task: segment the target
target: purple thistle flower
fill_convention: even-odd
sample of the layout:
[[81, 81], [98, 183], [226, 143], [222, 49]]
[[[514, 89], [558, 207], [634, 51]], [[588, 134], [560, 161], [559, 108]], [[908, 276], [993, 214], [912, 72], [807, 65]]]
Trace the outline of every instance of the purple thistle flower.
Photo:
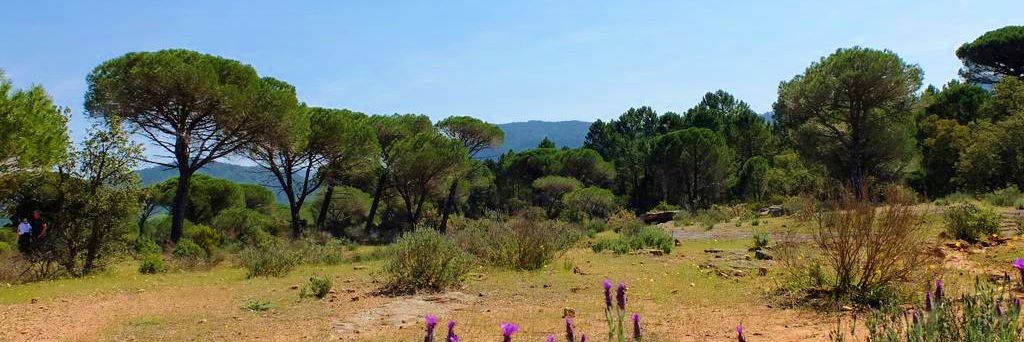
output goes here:
[[424, 342], [434, 342], [434, 330], [437, 324], [437, 316], [429, 314], [425, 317], [426, 325], [426, 335], [424, 338]]
[[518, 332], [518, 326], [513, 323], [502, 323], [501, 325], [503, 337], [503, 342], [511, 342], [512, 340], [511, 336], [517, 332]]
[[1021, 309], [1021, 301], [1019, 298], [1015, 298], [1014, 304], [1015, 310], [1019, 313]]
[[555, 337], [552, 333], [551, 335], [548, 335], [546, 339], [546, 342], [555, 342]]
[[1017, 268], [1019, 271], [1021, 279], [1021, 283], [1023, 287], [1024, 285], [1024, 258], [1017, 258], [1013, 263], [1013, 267]]
[[581, 335], [581, 337], [580, 342], [585, 342], [587, 341], [586, 334], [585, 334]]
[[612, 286], [612, 284], [610, 280], [606, 278], [605, 280], [604, 278], [603, 285], [605, 298], [606, 310], [610, 310], [612, 306], [612, 300], [610, 291]]
[[454, 329], [456, 322], [452, 320], [450, 320], [447, 325], [448, 330], [445, 342], [457, 342], [459, 341], [459, 337], [455, 334]]
[[625, 284], [620, 282], [617, 287], [616, 296], [617, 304], [619, 309], [624, 311], [626, 304], [626, 288]]
[[739, 342], [746, 342], [746, 340], [744, 336], [744, 330], [742, 324], [741, 324], [736, 327], [737, 338]]
[[566, 340], [569, 342], [575, 342], [575, 334], [573, 322], [571, 317], [566, 317], [565, 320]]
[[634, 331], [633, 336], [634, 341], [638, 342], [642, 340], [641, 330], [640, 325], [640, 318], [639, 314], [634, 313], [632, 317], [633, 323], [633, 327]]
[[940, 279], [936, 281], [936, 285], [934, 297], [934, 301], [938, 304], [942, 304], [941, 303], [943, 299], [944, 291], [943, 281]]
[[930, 292], [926, 292], [925, 305], [925, 310], [927, 311], [931, 311], [933, 307], [933, 305], [932, 296]]

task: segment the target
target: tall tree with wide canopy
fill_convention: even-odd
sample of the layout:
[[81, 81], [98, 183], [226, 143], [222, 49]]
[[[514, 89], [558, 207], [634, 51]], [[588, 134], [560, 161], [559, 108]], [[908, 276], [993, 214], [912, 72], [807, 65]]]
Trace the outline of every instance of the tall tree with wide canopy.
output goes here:
[[32, 168], [46, 168], [55, 164], [64, 157], [70, 143], [66, 126], [68, 118], [67, 111], [57, 107], [49, 96], [41, 86], [34, 86], [26, 90], [14, 89], [11, 81], [6, 78], [0, 69], [0, 127], [4, 128], [0, 132], [0, 177], [21, 169]]
[[423, 132], [411, 137], [400, 140], [393, 145], [393, 152], [390, 162], [390, 180], [395, 189], [405, 206], [409, 227], [415, 227], [422, 215], [423, 206], [433, 193], [437, 192], [455, 176], [455, 171], [462, 167], [468, 160], [468, 154], [466, 149], [460, 142], [449, 139], [435, 132]]
[[[458, 142], [464, 146], [469, 156], [469, 164], [465, 176], [469, 176], [481, 167], [473, 161], [478, 153], [485, 149], [496, 149], [501, 145], [504, 139], [504, 132], [497, 126], [469, 116], [453, 116], [440, 121], [436, 125], [440, 132], [448, 138]], [[458, 188], [458, 184], [461, 177], [457, 176], [452, 179], [442, 212], [442, 216], [438, 228], [441, 232], [446, 231], [449, 215], [455, 204], [455, 199]]]
[[284, 112], [280, 119], [257, 135], [248, 145], [245, 153], [254, 163], [274, 176], [278, 187], [284, 194], [288, 202], [293, 239], [300, 237], [304, 228], [301, 216], [301, 210], [307, 197], [319, 189], [325, 179], [318, 174], [325, 159], [323, 155], [319, 153], [322, 135], [317, 135], [312, 132], [320, 127], [311, 124], [311, 110], [296, 103], [293, 107], [282, 108]]
[[407, 114], [403, 115], [396, 114], [388, 116], [370, 116], [370, 123], [375, 131], [379, 148], [376, 160], [378, 178], [369, 212], [367, 216], [365, 229], [369, 232], [372, 227], [381, 200], [389, 185], [388, 181], [394, 162], [395, 145], [403, 139], [411, 137], [423, 132], [432, 132], [433, 128], [429, 118], [423, 115]]
[[965, 68], [961, 70], [961, 74], [967, 79], [975, 82], [988, 84], [995, 83], [1003, 76], [1009, 76], [1019, 78], [1024, 78], [1024, 26], [1007, 26], [999, 29], [987, 32], [972, 42], [966, 43], [959, 47], [956, 52], [957, 57], [963, 62]]
[[87, 77], [88, 88], [85, 105], [89, 115], [127, 124], [134, 134], [140, 135], [167, 154], [150, 156], [146, 161], [162, 166], [178, 170], [179, 178], [172, 207], [171, 241], [176, 242], [181, 238], [186, 209], [185, 201], [192, 175], [206, 164], [238, 151], [264, 130], [297, 101], [292, 87], [282, 87], [282, 82], [261, 78], [252, 67], [233, 60], [187, 50], [174, 49], [151, 52], [132, 52], [105, 62], [94, 69]]
[[911, 109], [916, 99], [915, 92], [921, 87], [922, 71], [918, 66], [906, 63], [893, 52], [856, 47], [839, 50], [808, 67], [804, 73], [780, 84], [778, 99], [774, 106], [776, 121], [792, 132], [802, 156], [823, 164], [833, 178], [855, 190], [857, 196], [864, 197], [868, 179], [889, 180], [897, 178], [909, 162], [914, 152], [913, 133], [914, 115]]
[[635, 207], [639, 207], [642, 201], [643, 191], [650, 148], [650, 141], [658, 132], [661, 123], [656, 112], [651, 107], [643, 106], [639, 108], [630, 108], [617, 119], [606, 123], [599, 121], [592, 124], [584, 142], [584, 147], [596, 151], [607, 160], [614, 163], [618, 177], [618, 192], [622, 194], [629, 194], [630, 204]]
[[366, 115], [344, 109], [311, 108], [311, 115], [314, 137], [319, 143], [317, 144], [318, 152], [324, 159], [324, 165], [319, 174], [326, 179], [324, 194], [317, 218], [317, 226], [323, 229], [334, 197], [334, 189], [343, 179], [366, 174], [375, 169], [376, 157], [380, 154], [380, 149], [374, 128]]

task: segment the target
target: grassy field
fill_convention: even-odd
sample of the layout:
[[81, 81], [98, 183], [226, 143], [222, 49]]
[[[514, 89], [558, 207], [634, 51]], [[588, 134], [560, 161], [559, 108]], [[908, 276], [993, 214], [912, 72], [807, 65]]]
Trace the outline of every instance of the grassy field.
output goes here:
[[[574, 309], [579, 330], [596, 338], [605, 332], [601, 281], [606, 278], [627, 283], [629, 290], [629, 311], [641, 313], [650, 341], [734, 341], [734, 328], [742, 322], [751, 340], [770, 341], [826, 340], [836, 321], [835, 315], [779, 305], [771, 295], [784, 279], [773, 261], [746, 260], [752, 232], [806, 231], [807, 227], [789, 218], [760, 219], [756, 226], [732, 221], [713, 227], [663, 225], [683, 240], [672, 253], [665, 256], [596, 254], [584, 246], [572, 249], [541, 270], [530, 272], [477, 268], [462, 288], [442, 294], [393, 297], [378, 295], [380, 261], [355, 262], [323, 267], [302, 266], [283, 278], [246, 278], [244, 271], [227, 262], [209, 271], [140, 275], [134, 261], [122, 261], [101, 274], [79, 279], [65, 279], [0, 287], [0, 341], [69, 341], [240, 340], [283, 341], [305, 340], [384, 341], [411, 341], [421, 337], [422, 317], [429, 313], [458, 321], [457, 329], [465, 341], [495, 340], [501, 322], [516, 322], [522, 329], [516, 340], [538, 341], [548, 334], [562, 334], [564, 309]], [[1015, 241], [986, 252], [946, 258], [960, 264], [949, 268], [949, 278], [966, 281], [976, 274], [998, 269], [1021, 251]], [[297, 286], [314, 274], [333, 277], [334, 292], [323, 300], [299, 299]], [[251, 301], [269, 302], [269, 309], [257, 313], [244, 307]]]

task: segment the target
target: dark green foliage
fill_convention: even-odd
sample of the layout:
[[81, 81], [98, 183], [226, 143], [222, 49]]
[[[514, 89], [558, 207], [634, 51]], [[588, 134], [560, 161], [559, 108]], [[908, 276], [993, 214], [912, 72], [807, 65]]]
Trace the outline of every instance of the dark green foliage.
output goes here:
[[1024, 78], [1024, 26], [1008, 26], [985, 33], [972, 42], [961, 45], [956, 51], [956, 55], [964, 63], [965, 67], [960, 73], [966, 78], [982, 83], [995, 83], [1000, 77], [1005, 76]]
[[326, 276], [311, 276], [306, 284], [304, 284], [300, 290], [299, 297], [302, 298], [314, 297], [318, 299], [322, 299], [328, 295], [332, 288], [333, 283], [330, 277]]
[[858, 196], [864, 196], [868, 180], [897, 181], [913, 155], [913, 141], [914, 117], [911, 108], [916, 98], [915, 93], [921, 85], [922, 71], [918, 66], [906, 63], [893, 52], [854, 47], [839, 50], [808, 67], [805, 72], [780, 85], [778, 100], [774, 106], [776, 120], [793, 136], [801, 156], [824, 166], [832, 178], [857, 190]]
[[166, 266], [163, 259], [162, 255], [158, 254], [148, 254], [143, 257], [138, 271], [142, 274], [152, 274], [161, 273], [166, 271]]
[[619, 206], [613, 193], [609, 190], [596, 187], [586, 187], [567, 193], [563, 196], [563, 202], [565, 206], [565, 214], [572, 222], [581, 222], [587, 219], [600, 219], [605, 218], [612, 214]]
[[1000, 226], [1000, 215], [993, 209], [986, 206], [966, 202], [950, 206], [946, 211], [945, 216], [946, 231], [951, 237], [973, 243], [979, 241], [992, 234], [997, 233]]
[[254, 312], [261, 312], [270, 310], [272, 307], [271, 301], [263, 300], [253, 299], [247, 301], [242, 307], [242, 309]]
[[243, 200], [245, 208], [258, 211], [267, 215], [276, 205], [274, 194], [265, 186], [254, 184], [238, 184], [243, 194]]
[[272, 218], [254, 210], [245, 208], [233, 208], [225, 210], [217, 215], [212, 221], [210, 225], [218, 234], [222, 238], [228, 242], [236, 243], [246, 246], [264, 245], [268, 243], [273, 239], [272, 235], [268, 233], [268, 228], [271, 223]]
[[[215, 178], [201, 174], [191, 176], [188, 195], [186, 199], [187, 209], [185, 216], [187, 220], [193, 223], [205, 224], [210, 223], [213, 218], [222, 211], [233, 208], [244, 208], [246, 204], [245, 193], [240, 185], [224, 179]], [[177, 187], [177, 178], [173, 178], [157, 185], [161, 189], [167, 189], [168, 192], [159, 197], [166, 201], [173, 201], [173, 194]], [[172, 206], [172, 202], [165, 202], [161, 205], [168, 207]]]
[[985, 201], [992, 205], [1002, 207], [1015, 207], [1022, 200], [1024, 200], [1024, 195], [1016, 186], [1012, 185], [1003, 189], [999, 189], [984, 195], [982, 197]]
[[447, 237], [431, 229], [417, 229], [401, 236], [391, 248], [391, 252], [384, 262], [383, 271], [385, 278], [384, 290], [395, 293], [413, 293], [423, 291], [441, 291], [460, 285], [473, 265], [473, 257], [458, 247], [456, 243]]
[[688, 128], [661, 136], [656, 140], [652, 153], [652, 165], [657, 176], [661, 199], [671, 204], [681, 204], [692, 210], [704, 208], [722, 198], [729, 187], [732, 173], [733, 152], [729, 149], [721, 135], [705, 128]]

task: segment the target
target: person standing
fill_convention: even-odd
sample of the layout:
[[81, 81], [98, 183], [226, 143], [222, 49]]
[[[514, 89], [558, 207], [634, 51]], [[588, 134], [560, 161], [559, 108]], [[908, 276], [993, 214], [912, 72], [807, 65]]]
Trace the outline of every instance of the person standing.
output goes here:
[[33, 235], [32, 237], [32, 225], [29, 223], [27, 218], [23, 217], [22, 218], [20, 223], [17, 227], [18, 241], [18, 246], [20, 252], [27, 255], [31, 253]]

